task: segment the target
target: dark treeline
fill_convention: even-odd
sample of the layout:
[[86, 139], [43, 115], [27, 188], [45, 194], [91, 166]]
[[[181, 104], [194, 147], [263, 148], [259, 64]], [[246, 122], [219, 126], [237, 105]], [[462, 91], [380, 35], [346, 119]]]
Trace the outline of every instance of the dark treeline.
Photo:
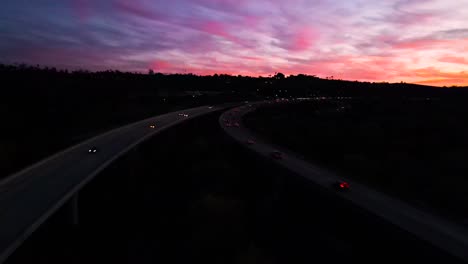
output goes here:
[[150, 71], [146, 74], [115, 71], [90, 72], [85, 70], [71, 71], [37, 66], [0, 64], [0, 78], [2, 85], [0, 100], [0, 116], [3, 124], [0, 136], [0, 178], [72, 144], [76, 143], [105, 130], [164, 112], [202, 105], [234, 101], [254, 100], [280, 97], [327, 96], [379, 97], [387, 98], [398, 97], [435, 97], [467, 94], [468, 89], [444, 89], [426, 86], [401, 83], [396, 84], [359, 82], [325, 79], [307, 75], [285, 76], [280, 73], [267, 77], [254, 77], [225, 75], [201, 76], [190, 74], [163, 74]]
[[124, 72], [113, 70], [94, 72], [83, 70], [71, 71], [45, 67], [22, 65], [0, 65], [0, 75], [3, 81], [14, 85], [16, 89], [5, 89], [1, 92], [11, 96], [25, 96], [23, 92], [27, 91], [31, 94], [59, 97], [64, 94], [77, 96], [91, 91], [90, 99], [104, 97], [112, 100], [119, 99], [125, 101], [130, 97], [139, 95], [150, 96], [179, 96], [186, 91], [211, 91], [231, 93], [242, 93], [246, 95], [273, 96], [308, 96], [312, 95], [331, 96], [402, 96], [406, 97], [417, 96], [436, 96], [450, 94], [468, 93], [468, 89], [461, 88], [451, 89], [404, 83], [390, 83], [382, 82], [378, 83], [338, 80], [302, 74], [287, 76], [279, 72], [269, 77], [262, 77], [236, 76], [223, 74], [208, 76], [201, 76], [190, 74], [168, 74], [154, 73], [151, 69], [148, 74]]

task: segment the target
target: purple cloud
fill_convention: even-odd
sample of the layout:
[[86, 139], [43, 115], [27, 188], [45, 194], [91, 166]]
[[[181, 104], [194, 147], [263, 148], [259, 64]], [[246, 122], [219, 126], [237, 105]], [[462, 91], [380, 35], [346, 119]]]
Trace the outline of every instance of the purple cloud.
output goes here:
[[399, 0], [381, 1], [359, 0], [342, 1], [318, 0], [293, 0], [289, 1], [269, 0], [250, 1], [246, 0], [104, 0], [100, 1], [82, 0], [59, 0], [30, 1], [18, 0], [4, 3], [0, 12], [0, 57], [4, 63], [19, 62], [73, 68], [87, 68], [93, 70], [112, 68], [134, 71], [146, 71], [150, 68], [164, 72], [183, 72], [190, 71], [200, 74], [225, 73], [251, 75], [268, 75], [280, 70], [287, 74], [303, 73], [321, 76], [372, 81], [398, 81], [433, 83], [437, 85], [448, 84], [443, 81], [467, 85], [466, 74], [461, 74], [467, 62], [461, 54], [466, 54], [468, 45], [468, 30], [465, 23], [468, 14], [457, 2], [449, 0]]

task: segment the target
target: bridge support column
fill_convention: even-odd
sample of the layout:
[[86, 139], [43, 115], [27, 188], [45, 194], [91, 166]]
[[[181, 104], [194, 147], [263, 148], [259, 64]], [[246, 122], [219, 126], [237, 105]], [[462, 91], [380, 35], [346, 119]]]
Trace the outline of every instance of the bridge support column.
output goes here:
[[143, 146], [137, 146], [128, 152], [128, 164], [130, 164], [128, 167], [128, 174], [127, 178], [128, 188], [132, 194], [138, 196], [139, 190], [141, 187], [142, 182], [141, 181], [141, 175], [145, 172], [145, 168], [144, 157], [144, 152], [145, 150]]
[[279, 175], [275, 174], [273, 177], [272, 182], [272, 200], [274, 203], [278, 202], [281, 198], [283, 192], [284, 186], [284, 182], [283, 175]]
[[79, 197], [79, 193], [76, 193], [76, 194], [72, 196], [68, 202], [67, 206], [68, 216], [69, 222], [72, 227], [77, 227], [79, 224], [79, 209], [78, 205]]

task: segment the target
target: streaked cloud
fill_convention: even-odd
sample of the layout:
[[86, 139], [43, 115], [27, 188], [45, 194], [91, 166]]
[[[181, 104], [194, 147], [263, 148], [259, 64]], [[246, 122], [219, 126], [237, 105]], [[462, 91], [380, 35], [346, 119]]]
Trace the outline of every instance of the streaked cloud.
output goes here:
[[199, 74], [224, 73], [250, 75], [268, 75], [278, 71], [288, 74], [301, 73], [353, 80], [374, 81], [401, 81], [440, 85], [468, 85], [466, 72], [468, 48], [468, 30], [466, 23], [468, 0], [397, 0], [381, 1], [359, 0], [340, 1], [324, 0], [292, 0], [288, 1], [270, 0], [103, 0], [99, 1], [83, 0], [50, 0], [34, 1], [19, 0], [3, 3], [0, 12], [0, 57], [4, 63], [21, 62], [72, 68], [86, 68], [94, 70], [115, 69], [134, 71], [146, 71], [150, 68], [163, 72], [193, 72]]
[[463, 64], [468, 65], [468, 57], [463, 57], [447, 56], [443, 56], [445, 57], [440, 57], [439, 60], [441, 62], [453, 63], [458, 64]]

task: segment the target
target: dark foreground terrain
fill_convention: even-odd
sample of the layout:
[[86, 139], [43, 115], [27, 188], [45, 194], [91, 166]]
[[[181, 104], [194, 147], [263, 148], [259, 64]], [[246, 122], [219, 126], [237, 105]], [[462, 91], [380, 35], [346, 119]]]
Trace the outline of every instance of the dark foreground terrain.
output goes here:
[[467, 96], [445, 96], [447, 97], [374, 99], [368, 98], [316, 100], [292, 104], [276, 104], [259, 110], [246, 117], [246, 124], [257, 133], [275, 143], [286, 146], [313, 162], [332, 170], [343, 176], [352, 178], [403, 199], [428, 210], [433, 210], [442, 215], [463, 224], [468, 224], [468, 197], [466, 193], [468, 182], [468, 126], [465, 120], [468, 113], [466, 105]]
[[312, 185], [271, 165], [268, 160], [257, 159], [250, 152], [246, 152], [224, 135], [217, 122], [218, 115], [211, 115], [187, 123], [163, 133], [128, 154], [106, 170], [80, 192], [80, 226], [72, 227], [67, 220], [66, 207], [58, 212], [37, 231], [6, 263], [223, 263], [363, 263], [367, 261], [382, 263], [457, 263], [455, 260], [393, 226], [336, 198], [333, 194]]

